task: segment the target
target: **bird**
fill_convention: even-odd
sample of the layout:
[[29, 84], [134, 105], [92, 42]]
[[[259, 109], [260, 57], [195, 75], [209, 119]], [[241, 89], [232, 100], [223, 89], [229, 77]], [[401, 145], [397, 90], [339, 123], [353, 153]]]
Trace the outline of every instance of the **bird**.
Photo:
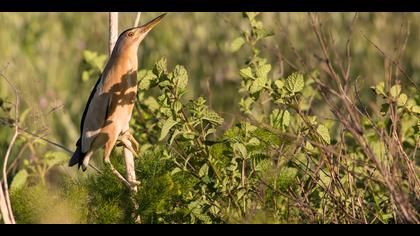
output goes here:
[[80, 137], [76, 143], [76, 149], [69, 161], [70, 168], [78, 163], [78, 169], [86, 170], [89, 164], [92, 154], [99, 149], [103, 147], [103, 160], [105, 165], [109, 167], [114, 174], [128, 185], [139, 184], [136, 182], [128, 182], [114, 167], [110, 161], [111, 152], [119, 137], [124, 145], [135, 155], [137, 154], [133, 148], [138, 149], [138, 143], [130, 132], [129, 127], [129, 122], [131, 118], [137, 92], [137, 80], [138, 60], [137, 55], [139, 46], [145, 37], [162, 19], [166, 13], [155, 18], [142, 26], [130, 28], [121, 33], [118, 38], [110, 56], [89, 97], [82, 116], [80, 126]]

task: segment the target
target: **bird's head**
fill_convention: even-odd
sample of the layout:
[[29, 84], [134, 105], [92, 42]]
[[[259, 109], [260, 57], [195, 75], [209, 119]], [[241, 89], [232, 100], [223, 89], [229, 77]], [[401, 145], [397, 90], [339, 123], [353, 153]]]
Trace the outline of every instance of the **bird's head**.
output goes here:
[[116, 44], [116, 48], [118, 51], [123, 50], [133, 50], [137, 52], [138, 47], [141, 42], [145, 37], [162, 19], [166, 14], [166, 13], [157, 17], [145, 24], [141, 26], [128, 29], [121, 33], [118, 39]]

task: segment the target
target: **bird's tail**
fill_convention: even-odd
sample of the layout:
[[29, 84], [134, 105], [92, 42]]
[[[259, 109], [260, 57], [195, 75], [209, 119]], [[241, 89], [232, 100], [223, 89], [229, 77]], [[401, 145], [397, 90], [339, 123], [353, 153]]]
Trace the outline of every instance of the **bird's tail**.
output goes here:
[[[78, 164], [78, 168], [80, 169], [80, 168], [83, 164], [84, 158], [85, 160], [86, 153], [83, 153], [81, 150], [81, 149], [80, 145], [77, 145], [77, 149], [76, 150], [73, 154], [69, 162], [69, 166], [71, 167], [77, 164]], [[83, 168], [81, 168], [85, 171], [87, 169]]]

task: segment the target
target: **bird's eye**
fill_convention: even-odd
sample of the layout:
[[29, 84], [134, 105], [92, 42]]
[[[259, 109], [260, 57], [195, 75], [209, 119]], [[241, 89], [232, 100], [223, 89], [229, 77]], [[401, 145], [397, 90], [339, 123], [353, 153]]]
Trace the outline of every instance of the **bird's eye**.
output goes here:
[[135, 34], [133, 32], [129, 32], [127, 35], [130, 37], [131, 37]]

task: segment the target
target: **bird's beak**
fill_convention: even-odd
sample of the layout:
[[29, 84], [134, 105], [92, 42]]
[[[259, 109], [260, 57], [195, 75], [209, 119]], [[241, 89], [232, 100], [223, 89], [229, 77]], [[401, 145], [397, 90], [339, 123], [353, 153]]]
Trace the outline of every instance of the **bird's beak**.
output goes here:
[[142, 34], [146, 34], [158, 24], [167, 13], [166, 13], [157, 17], [145, 24], [137, 28], [141, 31]]

